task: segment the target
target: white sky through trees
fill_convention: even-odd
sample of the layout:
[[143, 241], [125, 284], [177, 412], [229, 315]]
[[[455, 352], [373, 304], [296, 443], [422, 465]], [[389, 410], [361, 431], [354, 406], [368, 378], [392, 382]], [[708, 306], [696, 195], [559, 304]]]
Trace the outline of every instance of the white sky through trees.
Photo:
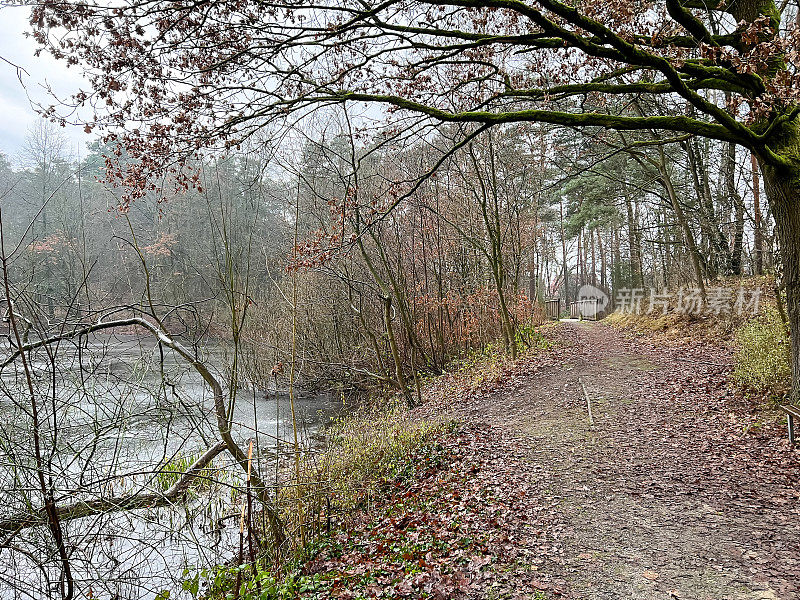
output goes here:
[[[80, 87], [81, 77], [77, 68], [67, 69], [64, 62], [57, 62], [45, 53], [38, 57], [34, 55], [36, 43], [24, 34], [30, 30], [28, 19], [30, 10], [26, 7], [6, 5], [0, 0], [0, 58], [5, 59], [0, 62], [0, 149], [13, 163], [18, 163], [26, 135], [39, 117], [31, 105], [31, 99], [49, 105], [55, 102], [47, 96], [46, 86], [50, 86], [55, 93], [63, 97], [75, 92]], [[68, 140], [68, 153], [73, 158], [86, 155], [85, 143], [95, 137], [85, 134], [80, 127], [66, 126], [64, 132]], [[25, 70], [21, 73], [22, 83], [15, 68], [10, 62]]]

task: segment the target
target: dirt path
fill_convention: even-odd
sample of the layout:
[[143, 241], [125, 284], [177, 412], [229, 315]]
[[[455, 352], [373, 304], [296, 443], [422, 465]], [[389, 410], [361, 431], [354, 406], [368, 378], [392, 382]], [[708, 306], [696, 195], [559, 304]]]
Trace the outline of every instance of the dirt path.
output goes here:
[[[800, 450], [789, 450], [778, 422], [762, 423], [762, 416], [728, 389], [729, 357], [706, 348], [664, 349], [629, 339], [602, 324], [564, 324], [558, 336], [564, 346], [523, 367], [498, 391], [465, 404], [459, 412], [472, 423], [486, 423], [477, 452], [491, 452], [484, 476], [489, 487], [504, 481], [524, 491], [515, 508], [523, 515], [508, 522], [520, 551], [514, 562], [514, 576], [498, 587], [496, 596], [530, 597], [531, 590], [544, 589], [545, 595], [592, 599], [800, 599]], [[594, 426], [590, 427], [582, 382], [592, 403]]]
[[[634, 340], [602, 324], [569, 323], [556, 326], [548, 334], [556, 346], [521, 360], [491, 389], [478, 390], [441, 377], [420, 413], [455, 414], [461, 425], [409, 462], [415, 473], [400, 480], [387, 480], [379, 501], [352, 517], [301, 571], [312, 582], [299, 597], [318, 600], [377, 598], [452, 600], [539, 600], [569, 598], [588, 600], [715, 600], [800, 599], [800, 449], [789, 449], [780, 416], [759, 409], [732, 391], [729, 381], [730, 356], [720, 349], [701, 346], [665, 349], [643, 339]], [[590, 426], [582, 383], [593, 405], [594, 426]]]

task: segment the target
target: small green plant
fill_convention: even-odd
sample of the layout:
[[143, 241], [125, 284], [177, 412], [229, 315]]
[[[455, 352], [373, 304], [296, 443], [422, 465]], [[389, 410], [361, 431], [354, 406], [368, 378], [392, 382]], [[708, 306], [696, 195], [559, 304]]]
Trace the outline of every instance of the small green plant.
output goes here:
[[[174, 457], [162, 467], [156, 476], [156, 480], [160, 489], [164, 492], [180, 480], [180, 479], [196, 461], [200, 458], [200, 454], [189, 454], [187, 455], [178, 455]], [[201, 470], [192, 483], [192, 488], [207, 488], [211, 486], [213, 482], [218, 480], [222, 475], [221, 471], [210, 466]]]
[[776, 397], [782, 397], [789, 389], [791, 373], [790, 362], [790, 339], [778, 312], [774, 309], [767, 309], [760, 317], [742, 326], [737, 333], [737, 350], [735, 356], [734, 378], [740, 385], [760, 393], [767, 393]]
[[294, 559], [284, 565], [283, 574], [278, 576], [269, 564], [260, 560], [253, 564], [245, 564], [237, 566], [222, 566], [194, 571], [187, 569], [183, 572], [183, 590], [193, 598], [207, 600], [227, 600], [235, 598], [239, 600], [293, 600], [297, 598], [316, 598], [317, 594], [330, 588], [331, 581], [337, 573], [302, 574], [299, 568], [301, 561]]
[[550, 342], [542, 334], [539, 330], [539, 326], [533, 325], [525, 325], [518, 328], [515, 333], [515, 342], [520, 352], [532, 350], [542, 350], [546, 349], [550, 346]]

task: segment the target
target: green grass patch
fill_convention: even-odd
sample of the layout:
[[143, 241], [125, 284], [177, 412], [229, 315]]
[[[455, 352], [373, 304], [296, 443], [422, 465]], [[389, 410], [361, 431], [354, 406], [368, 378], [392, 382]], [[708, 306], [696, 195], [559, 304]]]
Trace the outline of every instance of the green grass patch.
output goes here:
[[307, 464], [307, 470], [325, 482], [328, 494], [335, 500], [340, 509], [351, 509], [361, 504], [366, 499], [373, 499], [382, 483], [404, 479], [414, 472], [417, 451], [447, 430], [451, 425], [441, 420], [416, 418], [409, 413], [405, 404], [398, 399], [393, 399], [387, 403], [362, 409], [336, 421], [327, 428], [327, 448], [316, 464]]
[[[200, 452], [193, 454], [183, 454], [175, 456], [165, 464], [156, 475], [156, 483], [161, 491], [165, 491], [178, 482], [180, 479], [201, 456]], [[215, 483], [230, 477], [222, 470], [216, 468], [212, 465], [200, 470], [191, 483], [191, 488], [195, 490], [204, 489], [210, 489]]]

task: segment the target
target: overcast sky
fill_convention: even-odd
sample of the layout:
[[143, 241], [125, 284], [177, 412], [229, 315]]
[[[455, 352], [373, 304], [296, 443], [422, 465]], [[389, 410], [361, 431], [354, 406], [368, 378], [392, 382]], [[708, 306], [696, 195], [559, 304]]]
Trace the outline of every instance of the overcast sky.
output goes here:
[[[33, 55], [37, 44], [23, 34], [30, 29], [28, 22], [29, 8], [3, 6], [0, 10], [0, 57], [15, 64], [27, 71], [21, 73], [21, 84], [16, 68], [0, 60], [0, 151], [6, 154], [13, 162], [17, 162], [27, 133], [39, 118], [31, 106], [31, 98], [47, 105], [53, 104], [44, 88], [47, 84], [58, 94], [66, 96], [77, 91], [82, 81], [77, 68], [66, 69], [65, 63], [56, 61], [44, 54], [38, 58]], [[69, 140], [69, 153], [73, 157], [86, 154], [85, 144], [90, 138], [79, 127], [67, 127], [64, 131]]]

